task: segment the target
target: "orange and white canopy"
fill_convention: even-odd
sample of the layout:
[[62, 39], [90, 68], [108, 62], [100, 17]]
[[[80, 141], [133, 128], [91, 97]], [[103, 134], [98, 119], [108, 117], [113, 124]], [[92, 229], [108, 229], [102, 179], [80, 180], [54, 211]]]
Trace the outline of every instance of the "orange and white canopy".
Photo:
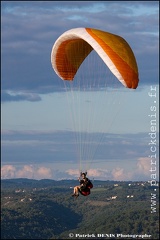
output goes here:
[[99, 30], [90, 28], [76, 28], [67, 31], [60, 36], [57, 40], [53, 46], [51, 54], [51, 60], [52, 66], [56, 73], [61, 79], [66, 80], [73, 80], [76, 73], [81, 64], [91, 51], [95, 50], [110, 70], [125, 87], [136, 89], [139, 81], [138, 76], [138, 69], [135, 57], [133, 52], [131, 48], [127, 42], [121, 37], [117, 35]]

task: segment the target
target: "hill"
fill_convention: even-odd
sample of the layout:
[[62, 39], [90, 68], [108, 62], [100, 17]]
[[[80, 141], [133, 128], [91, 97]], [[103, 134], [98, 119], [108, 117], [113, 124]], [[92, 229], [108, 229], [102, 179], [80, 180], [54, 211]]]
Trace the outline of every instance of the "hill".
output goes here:
[[159, 235], [159, 218], [158, 214], [159, 206], [158, 201], [159, 197], [158, 189], [153, 190], [148, 182], [124, 182], [102, 181], [94, 181], [94, 187], [91, 193], [88, 197], [79, 196], [76, 200], [71, 195], [73, 190], [73, 186], [78, 184], [76, 180], [67, 180], [57, 181], [45, 179], [44, 180], [20, 179], [12, 179], [10, 180], [1, 180], [1, 239], [76, 239], [124, 239], [124, 235], [128, 236], [127, 239], [133, 239], [133, 235], [138, 235], [137, 238], [149, 239], [158, 239]]

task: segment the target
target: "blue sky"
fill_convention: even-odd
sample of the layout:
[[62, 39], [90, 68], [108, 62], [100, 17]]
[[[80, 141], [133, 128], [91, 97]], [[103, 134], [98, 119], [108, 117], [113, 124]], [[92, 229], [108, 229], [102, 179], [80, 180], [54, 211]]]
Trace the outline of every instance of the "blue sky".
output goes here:
[[[156, 137], [156, 155], [155, 159], [157, 168], [155, 172], [158, 180], [158, 145], [159, 123], [158, 114], [159, 101], [158, 97], [159, 89], [159, 65], [158, 61], [159, 51], [159, 6], [158, 1], [105, 1], [63, 1], [1, 1], [1, 32], [2, 36], [1, 41], [1, 124], [2, 137], [1, 150], [2, 178], [25, 177], [38, 179], [47, 178], [55, 179], [72, 178], [77, 178], [80, 166], [83, 170], [88, 170], [88, 177], [105, 180], [151, 180], [151, 154], [153, 156], [150, 145], [151, 137], [151, 121], [154, 117]], [[129, 90], [116, 83], [116, 89], [112, 90], [104, 87], [91, 92], [86, 91], [67, 93], [63, 82], [52, 69], [50, 57], [53, 44], [60, 35], [71, 28], [88, 27], [104, 30], [122, 36], [130, 45], [136, 57], [139, 70], [139, 87], [135, 90]], [[101, 71], [102, 76], [99, 80], [112, 79], [112, 76], [97, 56], [93, 53], [77, 74], [77, 78], [86, 78], [85, 73], [93, 75]], [[81, 158], [77, 148], [81, 148], [84, 155]], [[98, 71], [94, 70], [98, 65]]]

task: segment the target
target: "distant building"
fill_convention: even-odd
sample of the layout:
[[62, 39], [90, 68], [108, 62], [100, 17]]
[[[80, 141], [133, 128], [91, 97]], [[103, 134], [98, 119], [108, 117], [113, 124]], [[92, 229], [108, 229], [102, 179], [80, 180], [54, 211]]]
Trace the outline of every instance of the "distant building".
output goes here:
[[116, 196], [112, 196], [111, 199], [116, 199], [118, 197]]
[[133, 198], [135, 196], [133, 195], [127, 195], [127, 198]]
[[22, 191], [21, 189], [17, 189], [16, 191], [15, 189], [15, 193], [18, 193]]

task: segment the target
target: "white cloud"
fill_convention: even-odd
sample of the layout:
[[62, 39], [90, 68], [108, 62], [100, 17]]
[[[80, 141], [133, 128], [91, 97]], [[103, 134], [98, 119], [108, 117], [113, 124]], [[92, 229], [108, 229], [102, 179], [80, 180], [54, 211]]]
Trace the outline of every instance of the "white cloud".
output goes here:
[[[126, 167], [126, 165], [121, 165], [108, 169], [110, 168], [98, 168], [94, 169], [94, 168], [88, 170], [87, 175], [89, 179], [99, 180], [103, 180], [105, 181], [109, 180], [120, 181], [146, 181], [150, 180], [152, 172], [151, 171], [151, 159], [147, 157], [142, 157], [135, 160], [133, 161], [130, 167], [129, 161]], [[37, 167], [34, 165], [25, 165], [20, 168], [12, 165], [4, 165], [1, 169], [1, 179], [19, 178], [42, 179], [52, 179], [56, 180], [67, 179], [77, 179], [80, 175], [80, 170], [71, 168], [66, 170], [58, 170], [52, 167], [47, 167], [43, 165]], [[156, 166], [158, 172], [158, 163]], [[156, 171], [157, 177], [158, 179], [158, 174]]]
[[77, 6], [73, 7], [69, 6], [61, 6], [63, 5], [56, 7], [57, 12], [58, 11], [67, 12], [71, 13], [72, 12], [81, 12], [82, 14], [87, 13], [97, 13], [102, 12], [107, 9], [106, 8], [106, 7], [104, 3], [99, 3], [100, 2], [96, 3], [92, 3], [88, 5], [85, 4], [84, 7], [81, 3], [81, 6]]
[[33, 178], [34, 170], [32, 165], [25, 165], [23, 168], [15, 172], [17, 173], [15, 174], [17, 178]]
[[130, 172], [122, 168], [115, 168], [115, 170], [114, 168], [112, 172], [113, 180], [120, 181], [128, 180], [132, 180], [133, 174], [133, 172]]
[[107, 169], [103, 170], [105, 169], [90, 169], [88, 172], [88, 174], [90, 177], [94, 177], [96, 179], [105, 179], [106, 180], [110, 178], [110, 173]]
[[[132, 180], [133, 178], [134, 173], [132, 172], [127, 171], [126, 169], [117, 167], [111, 170], [105, 169], [89, 169], [87, 173], [88, 177], [88, 178], [98, 180], [112, 180], [119, 181]], [[74, 169], [70, 169], [66, 171], [66, 172], [74, 177], [77, 176], [75, 177], [79, 176], [79, 171]]]
[[[108, 170], [98, 169], [89, 169], [87, 172], [87, 176], [90, 178], [100, 179], [103, 180], [107, 180], [110, 176], [110, 174]], [[79, 177], [80, 173], [81, 172], [77, 169], [69, 169], [65, 172], [68, 174], [73, 177]]]
[[66, 173], [73, 177], [79, 177], [80, 172], [79, 171], [78, 169], [69, 169], [65, 171], [67, 172]]
[[1, 169], [1, 178], [3, 179], [18, 178], [22, 178], [39, 179], [43, 179], [47, 178], [48, 179], [52, 178], [52, 173], [50, 168], [42, 167], [44, 166], [36, 168], [32, 165], [25, 165], [20, 169], [17, 168], [12, 165], [3, 165]]
[[6, 165], [2, 167], [1, 168], [1, 177], [4, 178], [14, 178], [15, 176], [16, 168], [12, 165]]
[[146, 157], [142, 158], [144, 157], [142, 157], [138, 159], [137, 164], [137, 169], [141, 174], [148, 175], [149, 173], [149, 171], [151, 167], [150, 158]]
[[35, 177], [40, 179], [45, 178], [49, 179], [52, 178], [52, 173], [51, 169], [44, 167], [40, 167], [38, 170], [37, 168], [36, 175]]

